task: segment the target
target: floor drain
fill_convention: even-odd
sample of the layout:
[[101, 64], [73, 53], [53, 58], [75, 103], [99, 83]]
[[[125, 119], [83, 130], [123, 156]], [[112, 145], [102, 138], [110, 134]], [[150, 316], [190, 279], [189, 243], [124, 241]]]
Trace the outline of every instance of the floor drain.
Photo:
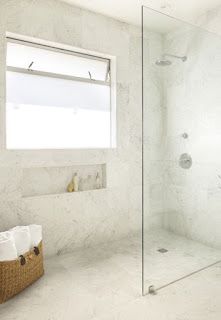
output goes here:
[[164, 248], [159, 249], [157, 251], [161, 253], [165, 253], [169, 251], [168, 250]]

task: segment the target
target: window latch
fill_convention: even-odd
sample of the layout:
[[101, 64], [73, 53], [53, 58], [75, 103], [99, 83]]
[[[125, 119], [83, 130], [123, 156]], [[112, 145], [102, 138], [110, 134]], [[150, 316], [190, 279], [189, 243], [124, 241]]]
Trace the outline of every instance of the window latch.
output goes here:
[[31, 70], [31, 68], [34, 63], [34, 61], [33, 61], [29, 64], [28, 69], [30, 72]]
[[88, 71], [88, 72], [90, 79], [91, 80], [92, 80], [92, 76], [90, 71]]

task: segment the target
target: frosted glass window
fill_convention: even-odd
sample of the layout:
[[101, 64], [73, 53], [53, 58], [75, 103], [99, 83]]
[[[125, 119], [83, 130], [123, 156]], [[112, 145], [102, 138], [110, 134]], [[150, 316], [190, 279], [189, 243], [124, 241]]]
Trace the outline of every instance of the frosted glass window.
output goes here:
[[[57, 52], [8, 42], [7, 60], [6, 91], [7, 102], [6, 107], [6, 143], [8, 149], [53, 149], [76, 148], [110, 148], [112, 139], [111, 134], [112, 129], [111, 121], [112, 117], [111, 113], [110, 96], [111, 89], [109, 81], [109, 71], [108, 69], [109, 61], [96, 60], [94, 56], [92, 59], [62, 53], [59, 58], [59, 64], [56, 57]], [[27, 68], [28, 62], [34, 59], [31, 55], [36, 50], [40, 50], [37, 54], [39, 63], [35, 65], [36, 69]], [[86, 70], [90, 67], [90, 78], [87, 78]]]
[[109, 65], [109, 60], [101, 58], [85, 55], [74, 53], [64, 53], [31, 46], [18, 43], [8, 42], [7, 51], [7, 66], [15, 67], [33, 70], [38, 71], [50, 72], [58, 74], [67, 75], [86, 78], [96, 80], [101, 80], [105, 81], [107, 76]]

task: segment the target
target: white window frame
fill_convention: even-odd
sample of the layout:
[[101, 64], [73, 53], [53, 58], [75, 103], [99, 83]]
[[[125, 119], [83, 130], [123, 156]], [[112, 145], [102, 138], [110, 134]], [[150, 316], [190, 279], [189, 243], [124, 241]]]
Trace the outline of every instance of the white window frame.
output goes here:
[[[21, 73], [37, 75], [61, 79], [80, 81], [84, 82], [109, 86], [110, 88], [110, 146], [102, 149], [108, 149], [116, 148], [117, 144], [116, 139], [116, 123], [117, 125], [116, 116], [116, 57], [109, 55], [96, 52], [74, 47], [67, 45], [62, 44], [24, 36], [17, 35], [13, 33], [7, 33], [5, 38], [6, 44], [5, 46], [6, 50], [6, 58], [7, 56], [7, 43], [17, 43], [38, 48], [50, 50], [56, 52], [78, 56], [85, 58], [99, 60], [104, 61], [104, 60], [108, 61], [106, 77], [105, 81], [79, 77], [67, 75], [58, 74], [49, 72], [32, 70], [33, 69], [25, 69], [17, 67], [11, 67], [6, 65], [5, 71], [17, 72]], [[4, 142], [4, 149], [9, 150], [13, 150], [11, 149], [7, 149], [6, 142], [7, 129], [6, 126], [6, 100], [5, 102], [5, 117], [4, 125], [5, 129]], [[36, 151], [36, 149], [27, 149], [29, 150]], [[110, 77], [108, 82], [108, 73]], [[83, 149], [91, 149], [90, 147]], [[72, 150], [76, 150], [75, 148], [71, 148]], [[14, 150], [20, 150], [22, 149], [12, 149]], [[100, 149], [102, 148], [94, 148], [96, 149]]]

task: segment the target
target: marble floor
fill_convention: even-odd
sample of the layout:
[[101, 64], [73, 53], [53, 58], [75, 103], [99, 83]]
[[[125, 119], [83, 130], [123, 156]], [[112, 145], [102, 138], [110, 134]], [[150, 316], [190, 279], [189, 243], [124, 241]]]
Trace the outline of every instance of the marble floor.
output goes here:
[[[221, 250], [214, 249], [195, 241], [189, 240], [181, 236], [179, 236], [165, 230], [160, 229], [149, 232], [146, 233], [144, 239], [144, 246], [145, 250], [144, 261], [145, 268], [144, 269], [145, 287], [148, 292], [149, 286], [154, 285], [157, 289], [167, 285], [196, 271], [211, 265], [219, 261], [221, 262]], [[166, 248], [167, 252], [161, 253], [157, 250]]]
[[[112, 320], [153, 320], [221, 320], [221, 263], [204, 270], [158, 291], [156, 296], [149, 295], [141, 297], [141, 240], [138, 236], [111, 243], [104, 244], [99, 247], [75, 251], [74, 253], [54, 257], [45, 261], [45, 276], [26, 290], [0, 307], [0, 320], [7, 320]], [[149, 262], [153, 265], [149, 265], [145, 272], [150, 271], [154, 273], [146, 279], [147, 285], [162, 277], [161, 281], [155, 283], [160, 286], [164, 285], [173, 280], [175, 276], [182, 276], [184, 272], [189, 272], [195, 268], [202, 267], [207, 263], [211, 264], [219, 256], [217, 251], [161, 230], [156, 230], [145, 235], [145, 253], [150, 255]], [[163, 247], [167, 249], [168, 253], [160, 253], [156, 250]], [[202, 257], [197, 250], [201, 250], [206, 256]], [[171, 270], [172, 266], [174, 270], [174, 276]]]

